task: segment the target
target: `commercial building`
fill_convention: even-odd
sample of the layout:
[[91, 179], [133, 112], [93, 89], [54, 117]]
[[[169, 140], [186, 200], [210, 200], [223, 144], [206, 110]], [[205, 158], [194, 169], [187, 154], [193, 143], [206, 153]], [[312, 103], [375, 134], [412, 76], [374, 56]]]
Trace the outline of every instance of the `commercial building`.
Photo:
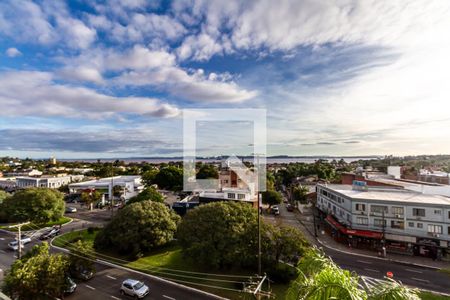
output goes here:
[[103, 178], [96, 180], [86, 181], [77, 183], [69, 184], [69, 189], [70, 193], [75, 194], [83, 192], [85, 190], [95, 190], [99, 191], [103, 194], [104, 198], [108, 198], [112, 194], [112, 190], [114, 186], [120, 186], [122, 189], [122, 194], [121, 198], [127, 200], [141, 192], [144, 187], [141, 181], [141, 176], [115, 176], [113, 177]]
[[22, 177], [16, 177], [16, 187], [20, 188], [39, 187], [52, 188], [56, 189], [67, 184], [83, 180], [84, 175], [65, 175], [61, 176], [52, 176], [30, 177], [26, 176]]
[[388, 251], [405, 253], [412, 255], [420, 255], [429, 256], [434, 258], [449, 257], [450, 253], [450, 198], [444, 196], [425, 194], [409, 190], [390, 187], [374, 186], [369, 186], [364, 182], [356, 181], [351, 185], [339, 185], [335, 184], [327, 185], [317, 185], [317, 200], [316, 205], [329, 227], [331, 233], [336, 239], [357, 247], [364, 247], [378, 249], [385, 245]]

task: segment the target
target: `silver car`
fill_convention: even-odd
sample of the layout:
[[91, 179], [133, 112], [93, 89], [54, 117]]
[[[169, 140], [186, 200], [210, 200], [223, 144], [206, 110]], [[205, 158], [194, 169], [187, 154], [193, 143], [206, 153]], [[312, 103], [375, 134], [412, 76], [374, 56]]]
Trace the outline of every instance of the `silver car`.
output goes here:
[[149, 292], [149, 287], [144, 284], [143, 282], [136, 280], [130, 279], [126, 279], [122, 284], [120, 291], [122, 295], [127, 295], [135, 297], [140, 299], [145, 297]]

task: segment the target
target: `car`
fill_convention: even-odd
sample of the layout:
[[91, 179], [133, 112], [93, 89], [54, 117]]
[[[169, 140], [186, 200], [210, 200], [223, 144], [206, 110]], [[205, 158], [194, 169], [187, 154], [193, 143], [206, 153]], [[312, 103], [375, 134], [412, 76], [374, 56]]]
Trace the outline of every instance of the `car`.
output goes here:
[[74, 292], [76, 290], [77, 286], [75, 282], [69, 277], [66, 277], [66, 286], [64, 290], [65, 295], [66, 294], [70, 294]]
[[280, 214], [280, 211], [278, 206], [273, 206], [271, 210], [272, 211], [272, 215], [273, 214], [276, 216]]
[[289, 204], [287, 204], [286, 207], [289, 212], [293, 212], [294, 210], [294, 209], [293, 205]]
[[[18, 240], [17, 239], [13, 241], [12, 240], [9, 244], [8, 242], [8, 247], [13, 250], [16, 251], [18, 250], [19, 244]], [[25, 245], [31, 242], [31, 238], [26, 236], [21, 236], [21, 248], [24, 248], [24, 244]]]
[[132, 279], [128, 279], [124, 281], [123, 282], [120, 289], [120, 293], [123, 295], [127, 295], [135, 297], [141, 299], [145, 297], [149, 292], [149, 287], [147, 286], [142, 282], [137, 280]]
[[60, 231], [61, 230], [57, 227], [52, 227], [52, 228], [43, 233], [39, 238], [40, 240], [44, 240], [55, 237], [55, 236], [59, 235]]
[[91, 279], [94, 275], [94, 270], [92, 269], [87, 269], [82, 267], [72, 271], [71, 272], [70, 274], [77, 279], [84, 280], [82, 281], [87, 281]]
[[77, 212], [77, 208], [73, 207], [66, 207], [65, 212], [68, 213], [73, 213]]

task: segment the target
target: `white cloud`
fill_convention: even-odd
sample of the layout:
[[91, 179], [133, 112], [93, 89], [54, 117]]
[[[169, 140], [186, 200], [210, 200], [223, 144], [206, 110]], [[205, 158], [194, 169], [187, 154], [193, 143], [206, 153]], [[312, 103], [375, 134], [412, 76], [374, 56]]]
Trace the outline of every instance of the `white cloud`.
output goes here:
[[8, 48], [5, 52], [8, 57], [14, 57], [21, 56], [22, 54], [17, 48], [11, 47], [12, 48]]
[[103, 84], [104, 80], [100, 72], [95, 68], [84, 66], [74, 67], [68, 67], [64, 68], [56, 73], [62, 78], [71, 81], [78, 81], [85, 82], [83, 81], [91, 82], [99, 84]]
[[3, 72], [0, 77], [0, 102], [4, 108], [0, 111], [0, 115], [9, 116], [45, 116], [49, 117], [54, 116], [72, 118], [84, 118], [99, 119], [115, 117], [120, 119], [124, 117], [128, 114], [136, 115], [160, 117], [176, 117], [179, 113], [178, 108], [172, 105], [158, 101], [160, 100], [144, 97], [115, 97], [99, 93], [90, 89], [82, 87], [76, 87], [54, 83], [52, 74], [45, 72], [21, 71], [12, 71], [8, 72]]

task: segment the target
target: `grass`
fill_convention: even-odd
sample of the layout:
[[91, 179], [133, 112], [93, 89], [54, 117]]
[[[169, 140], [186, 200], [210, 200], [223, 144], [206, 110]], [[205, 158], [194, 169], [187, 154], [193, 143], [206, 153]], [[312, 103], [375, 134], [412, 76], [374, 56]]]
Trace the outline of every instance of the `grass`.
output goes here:
[[[212, 270], [203, 268], [194, 262], [188, 260], [183, 257], [181, 248], [173, 242], [171, 244], [153, 251], [138, 259], [132, 261], [128, 258], [120, 256], [116, 253], [100, 253], [97, 257], [134, 269], [196, 288], [231, 299], [254, 299], [253, 295], [246, 293], [240, 292], [243, 286], [242, 281], [246, 281], [246, 277], [254, 275], [254, 271], [242, 270], [231, 270], [216, 272], [223, 276], [214, 275]], [[53, 244], [60, 247], [67, 247], [72, 242], [78, 239], [85, 241], [92, 246], [97, 232], [90, 233], [86, 230], [67, 233], [54, 239]], [[288, 286], [287, 284], [271, 284], [272, 291], [277, 295], [277, 299], [284, 299]]]
[[[35, 230], [56, 225], [62, 225], [67, 223], [71, 221], [72, 219], [64, 216], [57, 220], [42, 224], [31, 223], [27, 225], [22, 226], [22, 231], [26, 231]], [[4, 225], [0, 227], [0, 228], [6, 230], [13, 232], [17, 232], [18, 229], [16, 227], [12, 228], [9, 228], [9, 225]], [[10, 224], [13, 225], [15, 224]]]
[[450, 297], [448, 296], [444, 296], [435, 294], [428, 292], [420, 292], [420, 294], [419, 295], [422, 300], [450, 300]]
[[447, 269], [440, 269], [439, 272], [445, 273], [450, 276], [450, 268], [445, 268]]

